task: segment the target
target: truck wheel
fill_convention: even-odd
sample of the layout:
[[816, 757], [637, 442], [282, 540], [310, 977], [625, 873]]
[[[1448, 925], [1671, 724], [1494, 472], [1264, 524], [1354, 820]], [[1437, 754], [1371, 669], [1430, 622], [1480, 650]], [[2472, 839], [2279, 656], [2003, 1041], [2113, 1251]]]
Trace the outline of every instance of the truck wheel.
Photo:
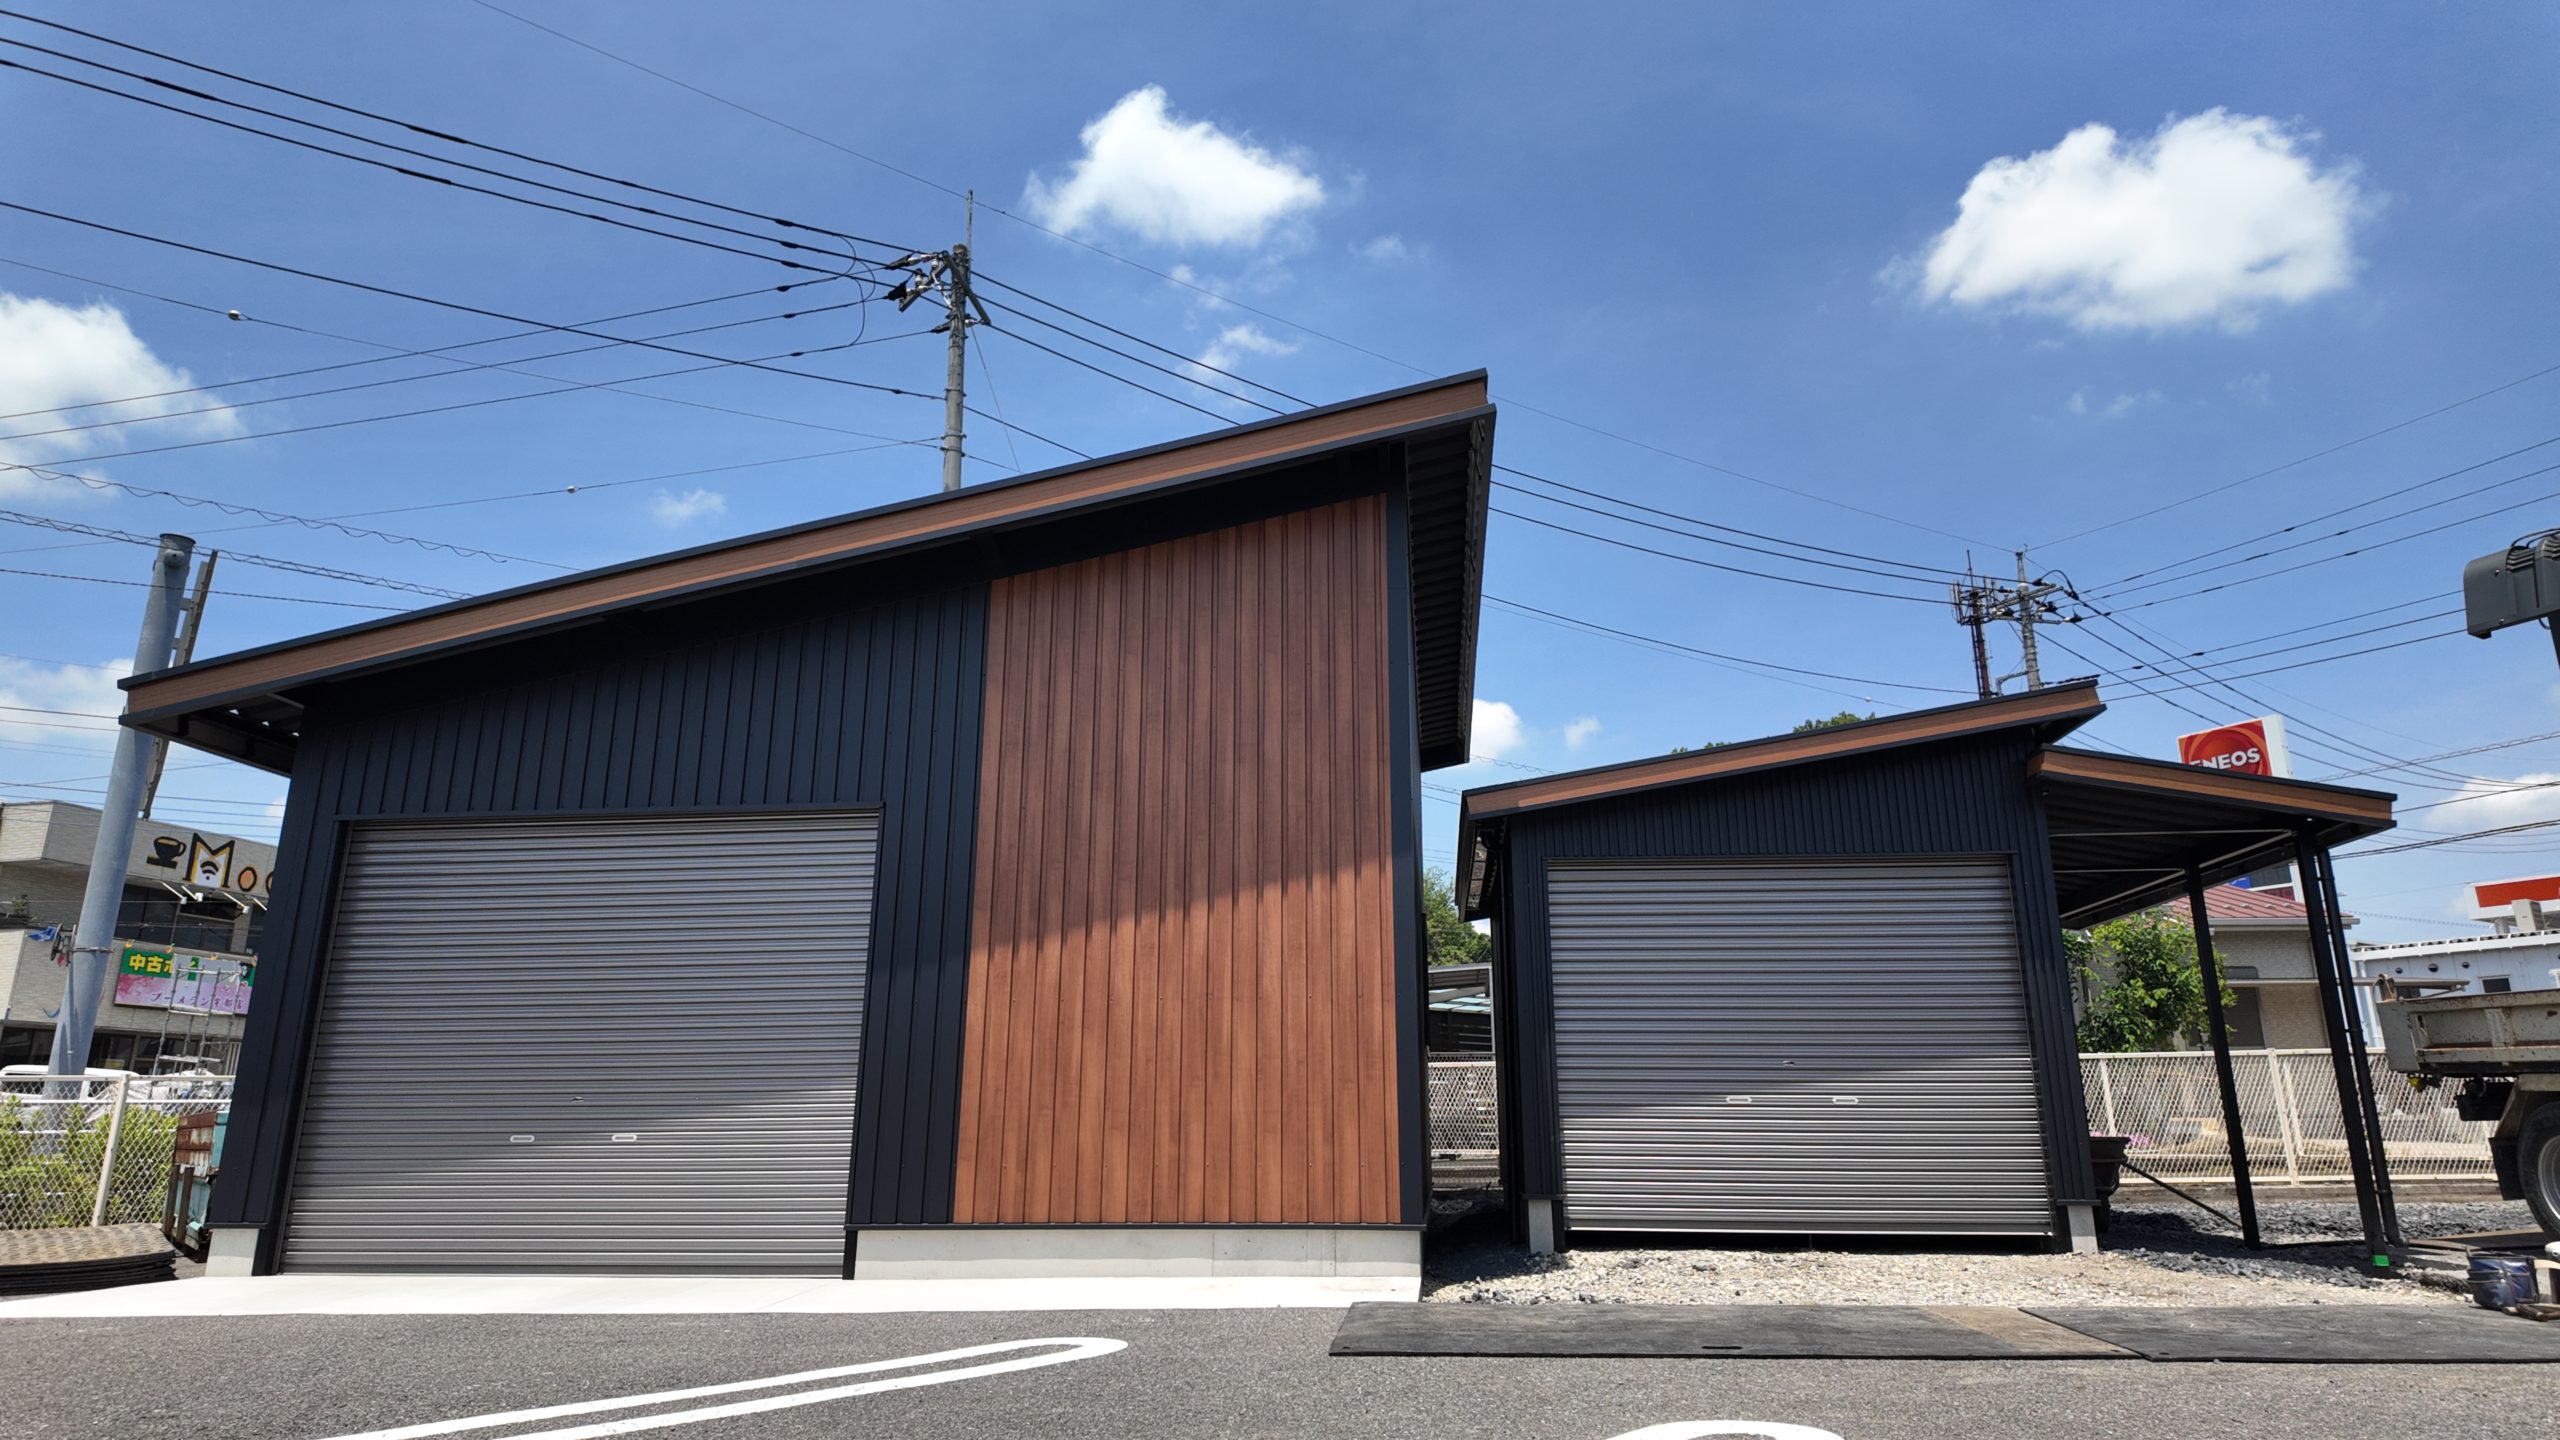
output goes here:
[[2560, 1237], [2560, 1099], [2545, 1102], [2527, 1116], [2518, 1138], [2518, 1169], [2528, 1203], [2545, 1232]]

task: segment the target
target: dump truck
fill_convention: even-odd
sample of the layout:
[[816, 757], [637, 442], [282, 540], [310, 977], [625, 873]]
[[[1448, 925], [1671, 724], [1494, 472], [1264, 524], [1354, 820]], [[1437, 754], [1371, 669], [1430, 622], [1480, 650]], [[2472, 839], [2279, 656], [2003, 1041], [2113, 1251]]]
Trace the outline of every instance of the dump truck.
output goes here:
[[2422, 1086], [2457, 1085], [2456, 1110], [2461, 1119], [2496, 1122], [2489, 1144], [2502, 1197], [2526, 1200], [2546, 1233], [2560, 1237], [2560, 989], [2444, 994], [2440, 985], [2405, 985], [2382, 980], [2375, 1008], [2389, 1064]]

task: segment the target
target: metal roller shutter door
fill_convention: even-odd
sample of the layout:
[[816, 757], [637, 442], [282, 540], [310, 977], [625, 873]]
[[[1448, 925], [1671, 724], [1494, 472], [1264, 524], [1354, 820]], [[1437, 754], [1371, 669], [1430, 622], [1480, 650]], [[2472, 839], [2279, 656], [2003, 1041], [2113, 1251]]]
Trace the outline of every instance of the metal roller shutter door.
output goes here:
[[311, 1064], [282, 1256], [286, 1269], [841, 1274], [878, 826], [869, 813], [368, 823], [354, 828], [343, 868], [322, 1010]]
[[1548, 876], [1556, 1058], [1568, 1222], [1578, 1230], [2047, 1235], [2052, 1229], [2009, 868], [1997, 861], [1553, 865]]

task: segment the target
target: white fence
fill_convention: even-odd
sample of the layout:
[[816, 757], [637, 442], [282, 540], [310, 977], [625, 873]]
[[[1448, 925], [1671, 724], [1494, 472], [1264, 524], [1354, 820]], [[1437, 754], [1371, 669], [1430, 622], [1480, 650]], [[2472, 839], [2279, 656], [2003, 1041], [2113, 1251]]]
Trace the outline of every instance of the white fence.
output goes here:
[[[2128, 1159], [2170, 1181], [2228, 1182], [2233, 1175], [2212, 1055], [2202, 1051], [2082, 1055], [2089, 1125], [2094, 1132], [2133, 1136]], [[2252, 1180], [2260, 1185], [2322, 1183], [2352, 1178], [2335, 1079], [2327, 1050], [2235, 1051], [2232, 1057]], [[2378, 1055], [2372, 1057], [2374, 1089], [2391, 1173], [2395, 1180], [2486, 1180], [2493, 1176], [2487, 1140], [2492, 1124], [2458, 1119], [2451, 1087], [2417, 1090]]]
[[[2212, 1056], [2204, 1052], [2083, 1054], [2081, 1060], [2090, 1129], [2133, 1137], [2128, 1159], [2171, 1182], [2230, 1182], [2232, 1171]], [[2326, 1050], [2234, 1051], [2234, 1066], [2253, 1181], [2260, 1185], [2299, 1185], [2346, 1181], [2352, 1177], [2331, 1063]], [[2371, 1057], [2387, 1155], [2395, 1181], [2490, 1180], [2489, 1122], [2465, 1122], [2454, 1114], [2452, 1089], [2416, 1090], [2378, 1056]], [[1432, 1061], [1429, 1066], [1428, 1131], [1434, 1184], [1442, 1189], [1489, 1182], [1499, 1145], [1493, 1061]]]
[[44, 1077], [12, 1074], [0, 1091], [0, 1230], [161, 1222], [170, 1186], [170, 1169], [179, 1120], [188, 1113], [228, 1110], [232, 1080], [216, 1076], [128, 1077]]

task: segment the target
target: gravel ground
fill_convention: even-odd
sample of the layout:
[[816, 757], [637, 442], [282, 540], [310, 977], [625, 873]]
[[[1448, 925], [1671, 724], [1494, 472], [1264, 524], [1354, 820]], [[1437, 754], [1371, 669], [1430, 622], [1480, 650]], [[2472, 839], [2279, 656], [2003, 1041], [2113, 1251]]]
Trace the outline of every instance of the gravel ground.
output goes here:
[[[1431, 1301], [1516, 1304], [1587, 1303], [1813, 1303], [1947, 1305], [2091, 1304], [2181, 1306], [2281, 1303], [2469, 1303], [2456, 1291], [2358, 1270], [2350, 1247], [2254, 1253], [2217, 1222], [2191, 1209], [2118, 1207], [2100, 1254], [2015, 1254], [1980, 1250], [1932, 1251], [1798, 1244], [1782, 1248], [1746, 1248], [1724, 1243], [1665, 1249], [1587, 1243], [1561, 1256], [1528, 1257], [1477, 1216], [1438, 1236], [1426, 1262], [1424, 1298]], [[2403, 1203], [2398, 1212], [2408, 1237], [2529, 1228], [2534, 1222], [2523, 1203]], [[2358, 1220], [2353, 1203], [2275, 1202], [2260, 1207], [2267, 1239], [2314, 1238], [2354, 1233]]]

